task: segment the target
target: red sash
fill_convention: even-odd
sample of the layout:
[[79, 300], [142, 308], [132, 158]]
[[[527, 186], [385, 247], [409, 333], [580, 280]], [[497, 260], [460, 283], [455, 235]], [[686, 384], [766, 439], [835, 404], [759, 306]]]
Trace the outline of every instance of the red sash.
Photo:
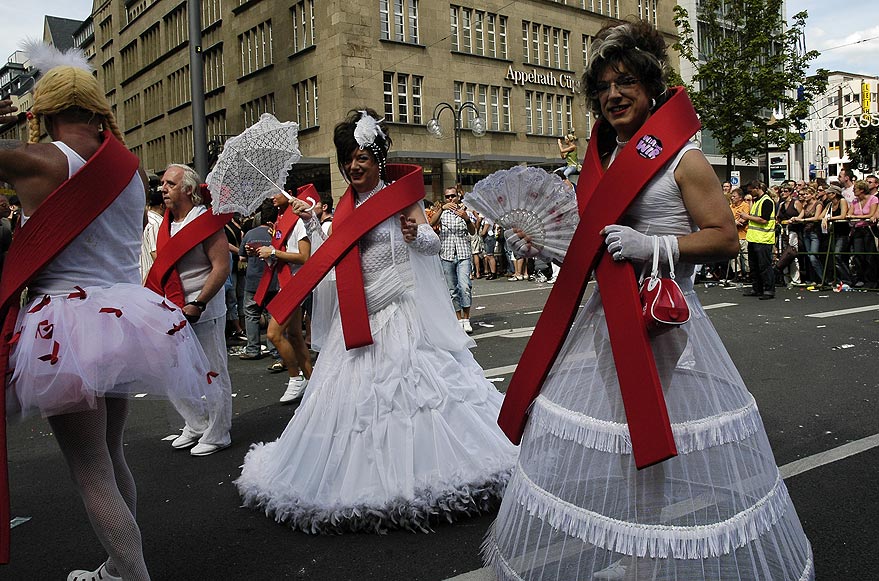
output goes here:
[[139, 167], [139, 159], [132, 154], [108, 131], [104, 131], [102, 144], [83, 167], [51, 193], [35, 211], [24, 227], [19, 228], [8, 251], [0, 282], [0, 319], [4, 325], [0, 339], [0, 564], [9, 563], [10, 520], [7, 460], [6, 453], [5, 390], [8, 362], [21, 293], [40, 271], [46, 266], [95, 219], [108, 208], [129, 183]]
[[[286, 264], [276, 261], [272, 264], [266, 264], [256, 292], [253, 299], [257, 304], [262, 305], [272, 279], [277, 271], [281, 288], [291, 280], [292, 275]], [[274, 228], [274, 233], [271, 244], [276, 250], [286, 251], [286, 240], [299, 219], [299, 215], [291, 211], [287, 211], [279, 215]], [[298, 188], [296, 197], [304, 202], [320, 204], [320, 196], [312, 183]]]
[[268, 310], [278, 321], [284, 322], [328, 272], [335, 266], [340, 310], [346, 347], [350, 349], [372, 344], [372, 338], [369, 325], [359, 252], [357, 243], [361, 237], [385, 220], [424, 198], [423, 171], [419, 166], [400, 164], [390, 164], [385, 167], [390, 180], [396, 180], [355, 209], [353, 189], [349, 188], [338, 204], [334, 216], [333, 233], [308, 260], [293, 278], [294, 283], [282, 288], [274, 300], [269, 303]]
[[630, 263], [613, 261], [606, 251], [600, 231], [605, 226], [619, 221], [626, 209], [658, 171], [670, 161], [701, 126], [684, 88], [675, 88], [669, 100], [650, 117], [606, 172], [602, 168], [598, 144], [598, 123], [593, 130], [577, 189], [581, 220], [566, 255], [563, 267], [549, 297], [533, 334], [520, 360], [529, 362], [516, 368], [497, 422], [514, 443], [521, 441], [530, 405], [537, 396], [568, 334], [592, 271], [596, 271], [636, 464], [640, 469], [672, 457], [677, 454], [653, 354], [642, 318], [638, 289], [633, 268]]
[[182, 285], [176, 264], [184, 255], [215, 233], [221, 230], [233, 217], [233, 213], [215, 214], [211, 211], [201, 214], [172, 237], [170, 233], [171, 219], [170, 211], [166, 210], [163, 222], [158, 232], [156, 245], [157, 249], [156, 258], [147, 276], [144, 286], [169, 299], [179, 307], [183, 307], [185, 303]]

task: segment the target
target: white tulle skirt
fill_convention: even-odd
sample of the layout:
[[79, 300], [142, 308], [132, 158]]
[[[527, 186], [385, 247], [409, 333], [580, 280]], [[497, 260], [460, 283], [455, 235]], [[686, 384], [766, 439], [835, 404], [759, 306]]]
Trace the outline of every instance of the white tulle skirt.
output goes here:
[[498, 516], [483, 545], [484, 555], [502, 581], [621, 579], [642, 580], [745, 580], [792, 581], [814, 579], [811, 549], [778, 471], [757, 407], [693, 291], [685, 293], [691, 312], [690, 323], [651, 340], [679, 455], [667, 461], [640, 471], [636, 470], [599, 293], [595, 292], [578, 318], [532, 410], [517, 463]]
[[142, 394], [192, 402], [193, 412], [202, 413], [206, 400], [217, 397], [209, 376], [210, 368], [199, 343], [180, 310], [153, 292], [138, 285], [117, 284], [110, 287], [87, 287], [80, 292], [73, 288], [70, 295], [34, 297], [20, 310], [15, 329], [17, 338], [11, 349], [9, 367], [12, 371], [6, 392], [8, 415], [28, 415], [38, 413], [47, 416], [94, 409], [98, 397], [126, 397]]
[[495, 423], [503, 397], [485, 377], [469, 350], [452, 353], [435, 347], [420, 325], [411, 291], [404, 293], [401, 299], [369, 316], [375, 344], [346, 352], [338, 317], [334, 320], [300, 407], [278, 440], [254, 445], [246, 456], [240, 478], [235, 481], [246, 505], [263, 510], [268, 516], [306, 533], [379, 532], [395, 528], [425, 531], [438, 519], [451, 521], [460, 516], [481, 513], [497, 506], [518, 452]]

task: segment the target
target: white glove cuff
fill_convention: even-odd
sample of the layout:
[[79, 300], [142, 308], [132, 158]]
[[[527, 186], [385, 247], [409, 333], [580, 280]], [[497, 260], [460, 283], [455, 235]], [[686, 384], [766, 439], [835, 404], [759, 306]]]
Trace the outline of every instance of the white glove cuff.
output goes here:
[[305, 225], [306, 231], [310, 238], [316, 235], [322, 240], [326, 240], [326, 236], [321, 226], [320, 222], [313, 213], [311, 219], [306, 222]]
[[418, 224], [416, 238], [408, 243], [411, 249], [423, 255], [435, 255], [439, 254], [441, 247], [441, 243], [437, 234], [430, 225], [426, 223]]

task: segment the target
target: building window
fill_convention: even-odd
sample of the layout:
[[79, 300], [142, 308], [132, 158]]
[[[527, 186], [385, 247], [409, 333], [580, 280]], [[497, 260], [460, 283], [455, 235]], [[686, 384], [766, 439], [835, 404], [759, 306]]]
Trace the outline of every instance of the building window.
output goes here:
[[525, 91], [525, 117], [526, 133], [535, 135], [560, 136], [573, 129], [572, 125], [573, 113], [573, 97], [571, 96], [532, 91]]
[[506, 58], [506, 17], [501, 15], [454, 5], [450, 6], [450, 15], [452, 50], [483, 56]]
[[202, 28], [205, 29], [218, 22], [222, 19], [222, 0], [202, 0]]
[[191, 125], [171, 132], [170, 139], [171, 159], [176, 163], [188, 163], [194, 159], [193, 146], [193, 130]]
[[114, 59], [112, 57], [102, 65], [103, 80], [105, 92], [109, 92], [116, 88], [115, 63]]
[[130, 130], [142, 124], [141, 103], [140, 94], [136, 94], [123, 102], [123, 111], [126, 130]]
[[418, 124], [423, 124], [422, 97], [423, 77], [402, 73], [386, 72], [384, 74], [384, 103], [385, 119], [392, 122]]
[[135, 40], [121, 50], [122, 71], [123, 78], [126, 79], [136, 73], [139, 69], [137, 40]]
[[221, 111], [206, 117], [206, 133], [208, 141], [216, 141], [223, 143], [225, 140], [228, 133], [226, 119], [225, 111]]
[[302, 0], [291, 7], [293, 30], [293, 47], [295, 53], [315, 44], [314, 0]]
[[642, 20], [649, 22], [656, 26], [657, 22], [657, 16], [656, 11], [657, 5], [656, 0], [638, 0], [639, 15]]
[[140, 42], [142, 53], [142, 62], [148, 64], [156, 62], [161, 54], [160, 39], [160, 29], [159, 24], [155, 24], [140, 36]]
[[126, 4], [126, 24], [132, 21], [154, 3], [159, 0], [138, 0], [140, 1], [128, 2]]
[[268, 20], [247, 31], [238, 37], [241, 55], [241, 73], [242, 77], [271, 65], [273, 61], [272, 36], [271, 20]]
[[[469, 101], [474, 103], [479, 111], [487, 129], [498, 131], [511, 131], [509, 106], [511, 88], [456, 81], [454, 85], [454, 99], [456, 107], [460, 107], [464, 101]], [[465, 112], [466, 119], [462, 120], [462, 127], [469, 128], [475, 115], [469, 107]]]
[[583, 66], [584, 70], [588, 66], [589, 56], [589, 49], [591, 42], [591, 36], [584, 34], [582, 36], [582, 54]]
[[296, 120], [299, 125], [300, 129], [318, 126], [317, 80], [317, 76], [293, 85], [294, 102], [297, 116]]
[[589, 10], [608, 16], [612, 16], [619, 19], [619, 0], [589, 0]]
[[146, 154], [143, 163], [145, 167], [158, 169], [159, 168], [163, 168], [167, 165], [165, 149], [165, 136], [161, 136], [157, 138], [146, 142]]
[[570, 65], [570, 31], [527, 21], [522, 21], [524, 57], [525, 62], [546, 67], [569, 69]]
[[144, 94], [144, 117], [147, 121], [163, 115], [165, 111], [164, 103], [163, 82], [164, 81], [160, 80], [145, 89]]
[[176, 48], [188, 40], [188, 18], [185, 4], [182, 4], [166, 16], [164, 20], [166, 32], [165, 36], [166, 40], [165, 52], [168, 52]]
[[225, 76], [223, 54], [223, 45], [219, 44], [204, 52], [204, 76], [205, 92], [209, 93], [222, 87], [225, 85]]
[[170, 74], [168, 78], [168, 86], [169, 108], [173, 109], [183, 105], [191, 101], [191, 90], [190, 69], [189, 64]]
[[[419, 40], [418, 9], [418, 0], [380, 0], [379, 6], [381, 27], [381, 39], [417, 44]], [[391, 7], [394, 12], [391, 16]]]
[[262, 114], [267, 113], [275, 114], [275, 102], [274, 93], [269, 94], [246, 103], [242, 104], [243, 124], [245, 128], [249, 127], [257, 122]]

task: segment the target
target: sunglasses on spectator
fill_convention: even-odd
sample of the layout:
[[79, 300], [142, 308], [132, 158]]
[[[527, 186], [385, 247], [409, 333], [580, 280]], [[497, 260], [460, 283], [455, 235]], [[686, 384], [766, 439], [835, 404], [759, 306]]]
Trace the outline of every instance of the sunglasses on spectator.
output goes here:
[[598, 81], [590, 91], [590, 95], [593, 97], [603, 96], [609, 92], [612, 86], [615, 86], [618, 92], [621, 92], [625, 89], [632, 87], [640, 82], [638, 79], [630, 75], [622, 75], [610, 83], [603, 81]]

